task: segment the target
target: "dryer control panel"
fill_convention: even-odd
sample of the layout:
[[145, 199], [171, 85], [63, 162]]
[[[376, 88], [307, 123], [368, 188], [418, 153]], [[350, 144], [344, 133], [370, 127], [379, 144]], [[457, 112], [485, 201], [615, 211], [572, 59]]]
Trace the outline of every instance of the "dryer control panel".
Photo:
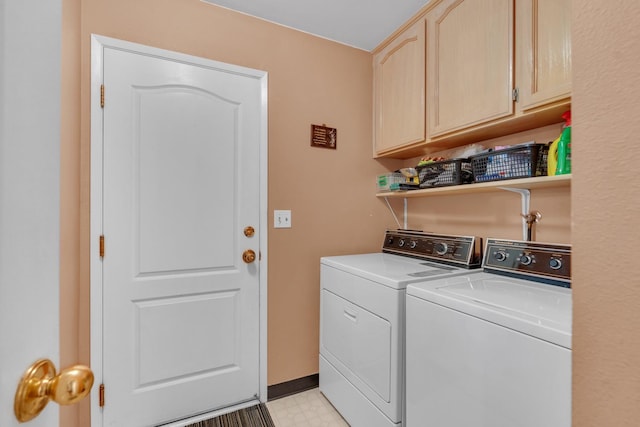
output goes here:
[[384, 252], [447, 263], [468, 268], [479, 267], [482, 259], [481, 252], [482, 243], [480, 238], [469, 236], [448, 235], [428, 233], [420, 231], [404, 230], [388, 230], [385, 235], [382, 250]]
[[559, 282], [560, 286], [570, 287], [571, 279], [571, 245], [553, 244], [524, 241], [519, 241], [496, 239], [488, 239], [486, 245], [483, 266], [485, 270], [509, 273], [536, 278], [545, 278]]

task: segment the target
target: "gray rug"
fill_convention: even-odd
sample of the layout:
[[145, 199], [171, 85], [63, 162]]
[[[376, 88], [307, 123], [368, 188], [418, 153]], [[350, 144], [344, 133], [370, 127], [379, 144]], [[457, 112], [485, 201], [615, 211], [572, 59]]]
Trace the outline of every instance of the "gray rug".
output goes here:
[[189, 425], [186, 427], [275, 427], [275, 426], [266, 406], [265, 404], [260, 404], [251, 407], [239, 410], [210, 419]]

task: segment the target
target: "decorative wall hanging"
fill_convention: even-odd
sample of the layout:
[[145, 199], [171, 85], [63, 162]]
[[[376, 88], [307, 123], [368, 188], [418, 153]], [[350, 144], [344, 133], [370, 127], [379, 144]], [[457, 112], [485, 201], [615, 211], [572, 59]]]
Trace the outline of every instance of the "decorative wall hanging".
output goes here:
[[323, 123], [323, 126], [311, 124], [311, 146], [335, 149], [337, 148], [337, 129], [335, 128], [326, 127]]

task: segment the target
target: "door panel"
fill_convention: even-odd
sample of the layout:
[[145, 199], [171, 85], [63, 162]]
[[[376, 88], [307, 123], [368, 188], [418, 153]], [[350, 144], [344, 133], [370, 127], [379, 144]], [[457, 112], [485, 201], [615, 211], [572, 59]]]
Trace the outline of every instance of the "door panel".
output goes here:
[[103, 372], [106, 390], [103, 425], [136, 426], [160, 424], [256, 399], [260, 392], [259, 296], [260, 282], [259, 262], [243, 263], [242, 250], [260, 251], [259, 233], [251, 239], [242, 233], [247, 224], [257, 229], [260, 222], [260, 130], [262, 126], [262, 81], [258, 78], [219, 68], [119, 49], [104, 48], [103, 212], [102, 223], [106, 252], [102, 261], [103, 299]]
[[425, 22], [421, 20], [402, 32], [389, 46], [374, 56], [374, 108], [375, 154], [406, 145], [420, 142], [425, 140], [425, 123], [426, 119], [425, 94]]
[[520, 109], [527, 110], [557, 101], [569, 98], [571, 94], [571, 0], [524, 0], [517, 3], [517, 28], [518, 80], [520, 92]]
[[[235, 322], [228, 322], [228, 319], [235, 319], [238, 314], [238, 292], [231, 291], [140, 301], [134, 301], [135, 311], [134, 329], [136, 336], [134, 351], [138, 368], [136, 389], [168, 383], [173, 381], [206, 376], [221, 370], [239, 370], [238, 350], [236, 340]], [[185, 330], [184, 325], [189, 325], [189, 329]], [[174, 320], [181, 319], [179, 323]]]
[[430, 136], [436, 136], [511, 115], [513, 111], [512, 91], [513, 87], [513, 0], [445, 0], [427, 15], [428, 41], [428, 89], [432, 107], [429, 111]]
[[322, 297], [323, 347], [348, 369], [366, 384], [386, 402], [390, 402], [391, 376], [391, 340], [392, 330], [390, 322], [328, 291], [322, 290]]
[[[23, 426], [14, 415], [14, 400], [19, 381], [29, 366], [40, 358], [50, 358], [58, 369], [66, 367], [59, 364], [61, 351], [64, 359], [71, 355], [69, 349], [60, 349], [60, 246], [61, 113], [61, 64], [62, 0], [29, 2], [0, 0], [0, 153], [0, 427]], [[27, 423], [31, 427], [55, 427], [59, 425], [59, 405], [51, 401], [38, 417]], [[69, 257], [62, 251], [63, 264], [68, 264]], [[61, 286], [69, 292], [69, 283]], [[63, 301], [62, 307], [72, 307]], [[69, 221], [63, 217], [62, 224]]]
[[239, 134], [238, 104], [193, 87], [165, 86], [166, 87], [133, 88], [134, 106], [134, 143], [137, 159], [134, 164], [136, 214], [139, 257], [141, 273], [227, 267], [234, 265], [234, 235], [232, 227], [220, 227], [219, 224], [233, 224], [237, 213], [237, 206], [234, 202], [236, 189], [231, 185], [237, 162], [234, 144]]

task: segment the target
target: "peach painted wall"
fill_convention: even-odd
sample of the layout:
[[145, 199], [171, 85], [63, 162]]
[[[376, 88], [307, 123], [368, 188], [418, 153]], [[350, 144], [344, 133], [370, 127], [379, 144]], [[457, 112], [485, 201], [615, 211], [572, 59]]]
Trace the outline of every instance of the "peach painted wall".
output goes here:
[[[373, 197], [373, 175], [398, 166], [397, 162], [371, 160], [371, 74], [369, 54], [198, 2], [101, 0], [64, 0], [63, 69], [61, 215], [61, 311], [70, 313], [61, 319], [61, 363], [88, 362], [89, 333], [88, 318], [89, 118], [89, 36], [92, 32], [269, 71], [270, 75], [269, 158], [269, 220], [273, 209], [293, 209], [292, 230], [269, 230], [269, 385], [317, 372], [318, 259], [321, 255], [378, 250], [382, 229], [393, 224], [382, 202]], [[574, 175], [570, 204], [558, 207], [556, 190], [536, 190], [531, 205], [543, 213], [538, 240], [572, 241], [574, 248], [574, 426], [632, 426], [640, 419], [640, 371], [637, 367], [640, 353], [639, 314], [640, 294], [632, 250], [639, 237], [635, 220], [640, 214], [637, 171], [639, 120], [640, 79], [638, 72], [640, 2], [622, 0], [605, 3], [573, 0], [574, 122]], [[410, 224], [433, 230], [516, 238], [520, 234], [518, 197], [504, 194], [501, 201], [455, 196], [411, 202]], [[338, 151], [308, 148], [309, 123], [323, 123], [338, 128]], [[498, 203], [507, 227], [494, 229], [488, 209], [482, 208], [476, 217], [450, 213], [471, 202], [477, 207]], [[61, 411], [62, 426], [89, 426], [86, 406], [79, 418]], [[561, 221], [572, 209], [572, 231]], [[612, 256], [621, 256], [622, 263], [614, 262]], [[616, 247], [607, 246], [615, 237]]]
[[[292, 209], [292, 229], [269, 229], [268, 302], [268, 381], [270, 385], [318, 373], [319, 305], [319, 259], [322, 255], [379, 250], [383, 230], [393, 223], [384, 202], [375, 198], [375, 176], [397, 165], [399, 161], [376, 161], [371, 158], [372, 109], [371, 100], [372, 75], [371, 58], [369, 53], [197, 1], [163, 0], [81, 0], [81, 139], [79, 145], [67, 147], [70, 159], [79, 153], [81, 163], [80, 288], [80, 344], [83, 357], [87, 357], [89, 337], [88, 321], [89, 251], [89, 169], [90, 131], [89, 127], [90, 33], [98, 34], [263, 70], [269, 72], [269, 224], [273, 224], [272, 213], [274, 209]], [[338, 150], [309, 147], [311, 123], [324, 124], [338, 129]]]
[[574, 250], [573, 273], [574, 318], [573, 343], [573, 425], [577, 427], [640, 426], [640, 280], [638, 276], [638, 245], [640, 241], [640, 179], [638, 175], [638, 163], [640, 156], [640, 2], [632, 0], [618, 0], [607, 2], [573, 0], [573, 124], [574, 178], [572, 192]]

